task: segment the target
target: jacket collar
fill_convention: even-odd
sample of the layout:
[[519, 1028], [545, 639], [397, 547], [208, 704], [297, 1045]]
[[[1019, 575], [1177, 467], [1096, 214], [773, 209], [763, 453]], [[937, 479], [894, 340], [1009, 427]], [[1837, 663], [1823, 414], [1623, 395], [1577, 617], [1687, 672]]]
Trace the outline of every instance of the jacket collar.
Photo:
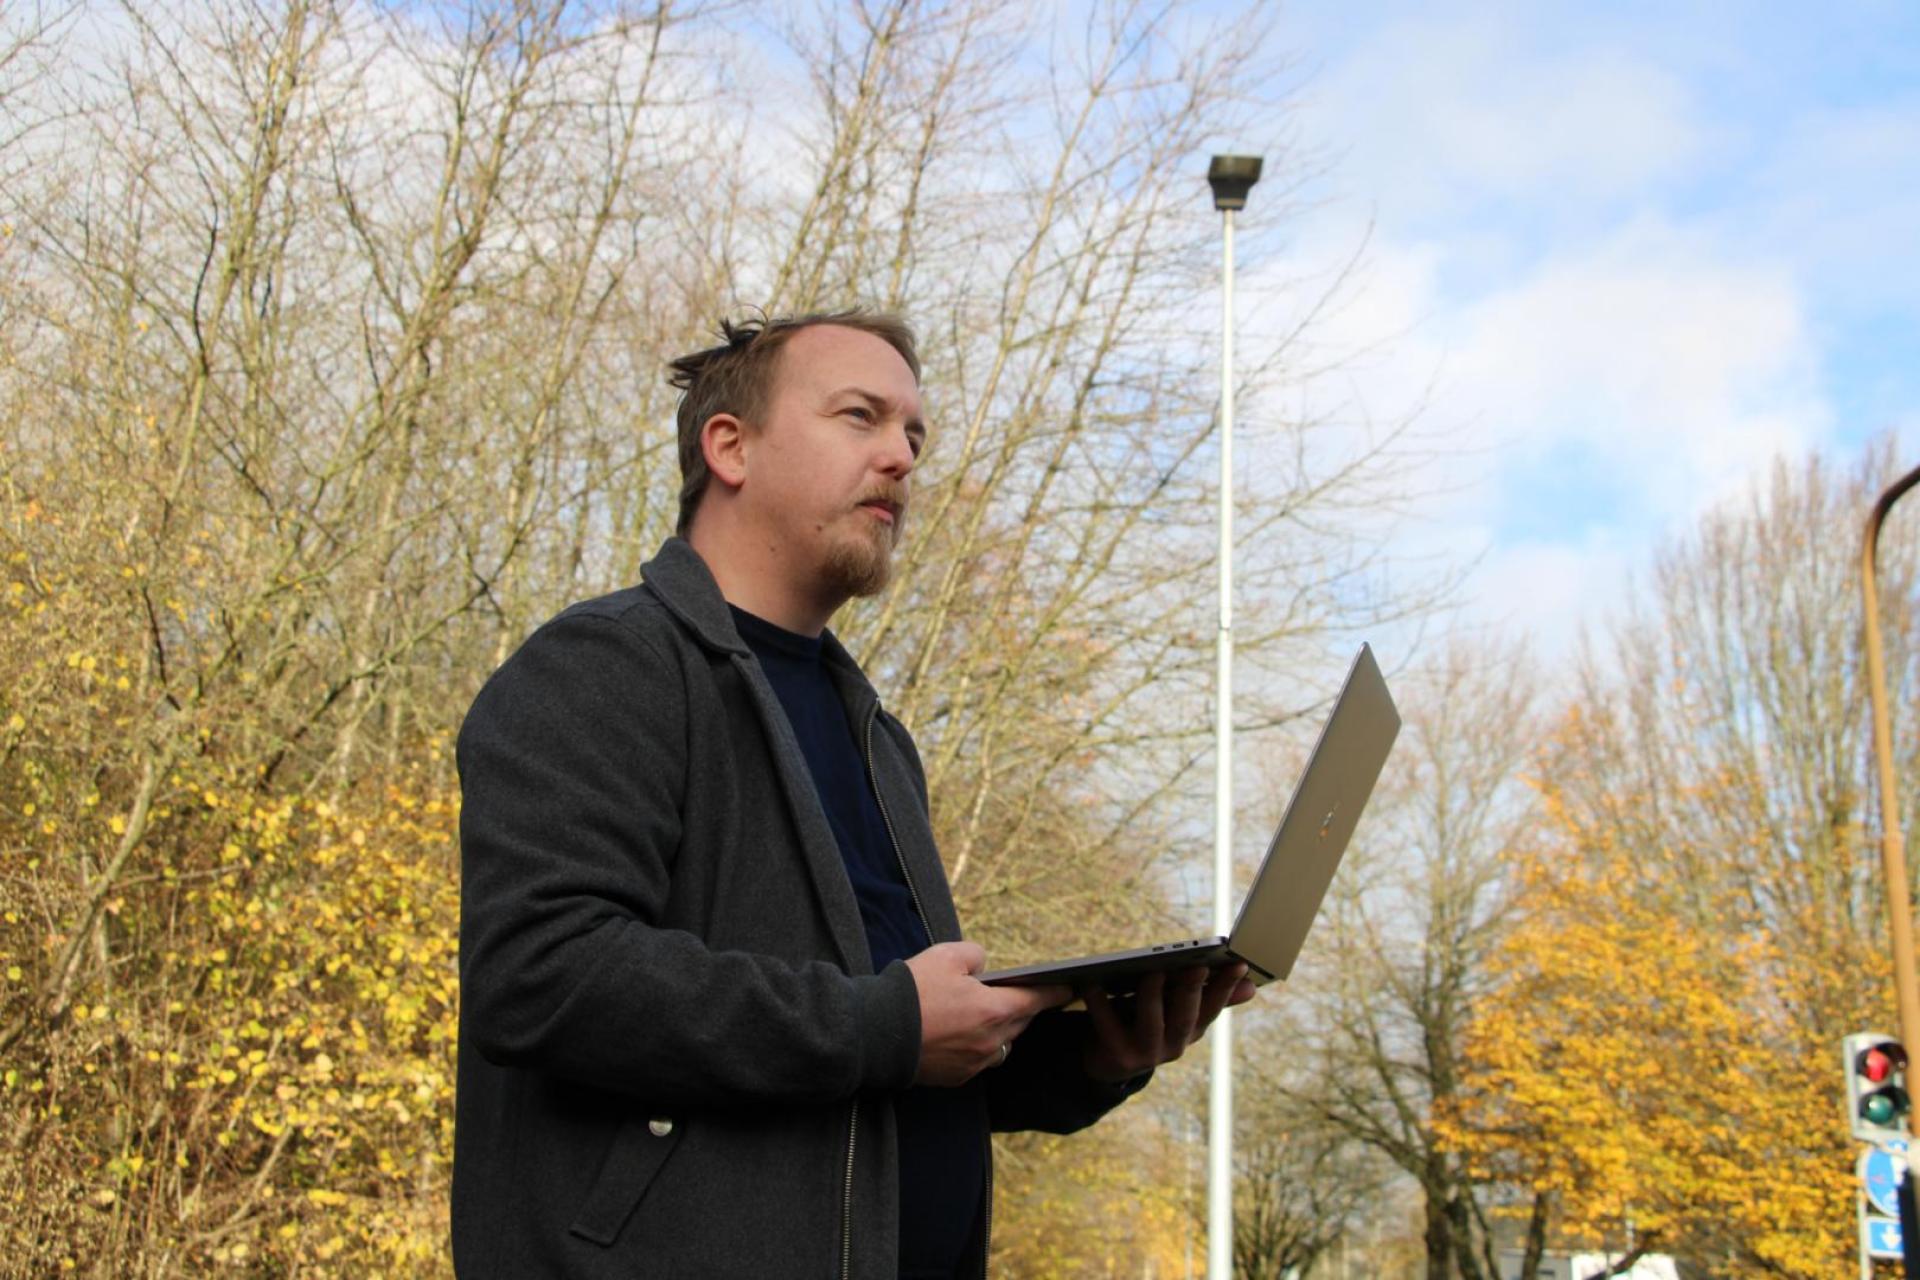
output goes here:
[[[682, 624], [708, 649], [748, 657], [752, 652], [738, 633], [727, 603], [706, 563], [686, 540], [671, 536], [641, 569], [643, 581]], [[822, 655], [857, 714], [863, 718], [878, 696], [850, 654], [828, 628], [823, 634]]]
[[709, 568], [688, 542], [677, 536], [669, 538], [652, 559], [641, 566], [642, 579], [673, 615], [707, 648], [743, 655], [751, 653], [733, 623], [725, 600]]

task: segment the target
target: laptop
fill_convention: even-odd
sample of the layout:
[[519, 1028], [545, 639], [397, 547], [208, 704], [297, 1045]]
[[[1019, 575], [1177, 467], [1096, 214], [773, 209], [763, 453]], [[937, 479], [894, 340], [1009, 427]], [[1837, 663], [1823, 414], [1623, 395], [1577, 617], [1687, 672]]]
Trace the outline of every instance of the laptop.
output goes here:
[[1362, 646], [1228, 935], [1182, 940], [1070, 960], [1041, 963], [985, 973], [980, 980], [990, 985], [1098, 985], [1114, 996], [1131, 993], [1148, 973], [1245, 961], [1255, 984], [1287, 979], [1402, 723], [1369, 646]]

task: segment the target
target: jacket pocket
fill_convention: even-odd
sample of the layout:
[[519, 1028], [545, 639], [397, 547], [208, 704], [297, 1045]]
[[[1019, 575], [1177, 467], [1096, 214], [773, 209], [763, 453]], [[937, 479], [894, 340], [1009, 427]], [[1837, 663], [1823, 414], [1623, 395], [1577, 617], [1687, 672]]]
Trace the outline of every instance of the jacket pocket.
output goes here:
[[668, 1116], [657, 1116], [649, 1118], [628, 1117], [616, 1133], [600, 1170], [574, 1222], [568, 1227], [571, 1233], [602, 1246], [611, 1246], [682, 1137], [682, 1125]]

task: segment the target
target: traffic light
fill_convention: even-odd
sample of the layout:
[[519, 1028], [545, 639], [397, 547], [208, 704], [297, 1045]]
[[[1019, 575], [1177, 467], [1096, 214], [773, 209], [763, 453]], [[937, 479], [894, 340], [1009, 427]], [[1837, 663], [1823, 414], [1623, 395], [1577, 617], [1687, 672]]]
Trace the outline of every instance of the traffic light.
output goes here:
[[1900, 1042], [1889, 1036], [1869, 1033], [1848, 1036], [1842, 1045], [1848, 1083], [1848, 1116], [1854, 1138], [1872, 1142], [1908, 1137], [1908, 1116], [1912, 1105], [1904, 1083], [1909, 1057]]

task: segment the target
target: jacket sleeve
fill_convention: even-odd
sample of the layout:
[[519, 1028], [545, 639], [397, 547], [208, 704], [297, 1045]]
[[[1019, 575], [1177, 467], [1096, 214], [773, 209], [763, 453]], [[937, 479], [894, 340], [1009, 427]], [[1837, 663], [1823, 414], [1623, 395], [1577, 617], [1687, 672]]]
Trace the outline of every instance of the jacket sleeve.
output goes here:
[[828, 1102], [864, 1091], [904, 1088], [916, 1072], [920, 1035], [917, 993], [909, 970], [896, 963], [877, 976], [851, 976], [833, 964], [710, 949], [693, 933], [661, 926], [677, 851], [686, 770], [687, 704], [681, 672], [640, 633], [612, 616], [569, 612], [542, 627], [487, 683], [464, 721], [455, 749], [464, 794], [460, 818], [462, 1033], [488, 1062], [543, 1072], [670, 1106]]
[[992, 1130], [998, 1131], [1037, 1130], [1064, 1135], [1088, 1127], [1151, 1081], [1151, 1070], [1114, 1084], [1092, 1079], [1082, 1066], [1082, 1053], [1091, 1028], [1089, 1015], [1078, 1011], [1049, 1010], [1037, 1016], [1015, 1042], [1005, 1065], [984, 1072]]

